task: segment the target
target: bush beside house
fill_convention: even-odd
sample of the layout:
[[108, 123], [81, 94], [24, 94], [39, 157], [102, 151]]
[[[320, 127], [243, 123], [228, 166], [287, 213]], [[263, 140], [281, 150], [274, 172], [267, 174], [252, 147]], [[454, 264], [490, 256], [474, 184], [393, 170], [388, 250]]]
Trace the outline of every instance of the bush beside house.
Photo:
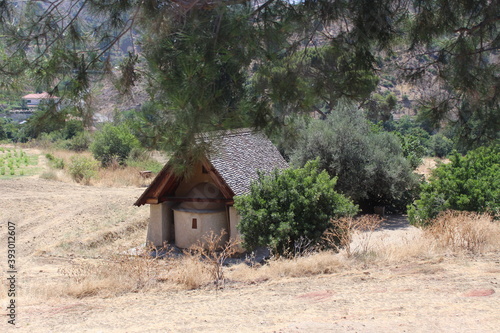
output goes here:
[[276, 253], [283, 255], [293, 253], [294, 248], [299, 242], [304, 241], [314, 243], [319, 241], [324, 232], [330, 225], [330, 219], [345, 216], [352, 216], [359, 210], [349, 199], [335, 191], [336, 178], [331, 178], [326, 171], [320, 171], [318, 167], [318, 160], [307, 162], [303, 168], [291, 169], [276, 171], [269, 175], [260, 175], [257, 181], [253, 182], [249, 194], [235, 198], [235, 206], [242, 217], [238, 227], [244, 242], [244, 247], [251, 249], [261, 246], [269, 247]]

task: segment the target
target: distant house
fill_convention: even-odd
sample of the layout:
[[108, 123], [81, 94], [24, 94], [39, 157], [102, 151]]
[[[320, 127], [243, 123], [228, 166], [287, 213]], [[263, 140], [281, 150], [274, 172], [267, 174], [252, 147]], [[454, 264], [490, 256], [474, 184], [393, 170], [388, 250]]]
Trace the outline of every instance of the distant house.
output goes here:
[[245, 129], [223, 132], [219, 133], [213, 141], [211, 151], [192, 167], [187, 177], [176, 177], [171, 164], [167, 163], [151, 184], [135, 203], [136, 207], [146, 204], [150, 204], [150, 221], [148, 226], [147, 241], [157, 246], [161, 246], [164, 242], [172, 243], [181, 248], [187, 248], [202, 239], [204, 235], [212, 231], [219, 234], [223, 228], [227, 233], [223, 241], [240, 238], [236, 227], [241, 217], [233, 206], [235, 196], [249, 193], [251, 181], [258, 179], [258, 171], [267, 173], [276, 168], [281, 169], [289, 167], [287, 163], [276, 148], [265, 135]]
[[35, 108], [39, 106], [39, 104], [45, 101], [51, 101], [57, 102], [59, 99], [59, 97], [50, 94], [46, 92], [41, 92], [43, 93], [28, 94], [22, 97], [23, 103], [28, 109], [31, 108]]

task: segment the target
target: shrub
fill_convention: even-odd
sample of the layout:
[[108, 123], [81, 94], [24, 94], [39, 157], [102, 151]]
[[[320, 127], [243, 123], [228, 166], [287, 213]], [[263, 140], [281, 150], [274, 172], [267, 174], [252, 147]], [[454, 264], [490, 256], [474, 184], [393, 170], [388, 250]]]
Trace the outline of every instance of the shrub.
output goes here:
[[269, 175], [260, 174], [258, 180], [252, 184], [250, 193], [246, 195], [235, 198], [235, 206], [241, 216], [239, 227], [243, 240], [243, 246], [249, 250], [259, 246], [267, 246], [280, 255], [291, 255], [295, 245], [302, 240], [306, 239], [312, 242], [317, 242], [328, 227], [330, 218], [353, 215], [357, 212], [357, 207], [348, 199], [334, 190], [336, 179], [330, 177], [326, 171], [318, 171], [318, 161], [308, 161], [304, 168], [275, 171]]
[[22, 125], [23, 133], [22, 135], [24, 140], [34, 138], [39, 138], [42, 134], [46, 134], [43, 139], [44, 143], [52, 143], [60, 139], [64, 139], [60, 130], [65, 126], [67, 115], [66, 111], [58, 110], [55, 103], [50, 103], [47, 105], [39, 106], [37, 111], [32, 114], [26, 123]]
[[455, 152], [451, 159], [451, 163], [441, 165], [433, 171], [429, 182], [421, 185], [420, 199], [416, 200], [409, 208], [408, 213], [411, 224], [426, 225], [441, 212], [449, 209], [463, 211], [486, 212], [498, 217], [500, 213], [500, 144], [492, 145], [494, 146], [479, 148], [470, 152], [464, 157]]
[[143, 170], [149, 170], [155, 173], [159, 172], [163, 168], [163, 164], [152, 158], [150, 152], [147, 151], [141, 148], [132, 149], [126, 162], [127, 166], [134, 167]]
[[91, 138], [89, 133], [87, 132], [80, 132], [74, 136], [70, 139], [65, 142], [65, 148], [70, 150], [79, 152], [84, 151], [88, 149], [91, 143]]
[[451, 153], [452, 152], [453, 144], [452, 140], [451, 140], [445, 136], [439, 133], [437, 134], [432, 136], [430, 142], [430, 146], [432, 150], [434, 156], [441, 158], [445, 157]]
[[117, 160], [120, 164], [124, 164], [132, 149], [139, 146], [139, 142], [135, 136], [123, 125], [118, 126], [114, 126], [110, 124], [106, 124], [101, 131], [95, 135], [94, 142], [89, 146], [96, 160], [100, 161], [103, 166], [106, 166], [114, 160]]
[[398, 132], [394, 132], [399, 138], [401, 142], [402, 151], [404, 156], [409, 162], [412, 169], [416, 169], [422, 162], [422, 157], [426, 154], [426, 149], [422, 141], [419, 137], [409, 134], [403, 135]]
[[64, 127], [60, 130], [62, 138], [65, 139], [71, 139], [80, 134], [84, 132], [84, 127], [82, 121], [73, 119], [74, 120], [66, 120]]
[[49, 161], [51, 166], [56, 169], [64, 169], [64, 161], [62, 158], [58, 158], [49, 153], [48, 152], [45, 156]]
[[[302, 166], [309, 160], [319, 157], [320, 168], [324, 169], [333, 177], [338, 177], [337, 190], [351, 198], [354, 202], [364, 206], [368, 210], [377, 205], [391, 205], [397, 210], [404, 210], [408, 204], [413, 201], [411, 194], [413, 188], [417, 188], [418, 180], [408, 161], [403, 155], [400, 142], [395, 135], [372, 129], [369, 123], [364, 117], [360, 110], [340, 109], [334, 114], [330, 115], [326, 121], [313, 121], [303, 132], [296, 149], [292, 154], [292, 164]], [[407, 202], [402, 204], [398, 201], [402, 198], [409, 198]]]
[[91, 179], [97, 176], [98, 163], [92, 159], [82, 156], [71, 156], [71, 162], [68, 169], [72, 179], [79, 183], [89, 184]]

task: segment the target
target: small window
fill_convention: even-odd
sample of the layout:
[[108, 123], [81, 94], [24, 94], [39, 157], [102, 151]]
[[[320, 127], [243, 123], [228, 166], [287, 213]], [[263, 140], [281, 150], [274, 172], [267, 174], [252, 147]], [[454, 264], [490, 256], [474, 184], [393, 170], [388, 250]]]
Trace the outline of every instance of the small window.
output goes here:
[[202, 167], [202, 173], [204, 174], [208, 174], [208, 170], [203, 166]]
[[197, 218], [193, 218], [192, 221], [192, 229], [197, 229]]

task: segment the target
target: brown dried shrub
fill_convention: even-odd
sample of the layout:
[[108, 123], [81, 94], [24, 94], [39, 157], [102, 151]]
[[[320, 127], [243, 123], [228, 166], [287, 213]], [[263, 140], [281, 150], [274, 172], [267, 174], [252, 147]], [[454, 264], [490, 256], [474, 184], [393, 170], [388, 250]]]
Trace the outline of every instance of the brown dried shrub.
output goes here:
[[500, 226], [490, 215], [471, 212], [453, 211], [446, 211], [439, 214], [430, 226], [425, 229], [425, 236], [434, 240], [437, 246], [449, 249], [453, 251], [464, 251], [474, 253], [481, 253], [491, 249], [500, 247]]
[[383, 220], [384, 219], [377, 215], [363, 215], [359, 217], [346, 217], [335, 220], [331, 220], [332, 227], [327, 229], [323, 235], [323, 239], [328, 247], [334, 248], [338, 251], [344, 248], [347, 256], [349, 257], [353, 256], [352, 245], [353, 236], [358, 233], [366, 233], [366, 236], [361, 244], [361, 249], [355, 252], [367, 253], [369, 249], [371, 234], [379, 227]]

